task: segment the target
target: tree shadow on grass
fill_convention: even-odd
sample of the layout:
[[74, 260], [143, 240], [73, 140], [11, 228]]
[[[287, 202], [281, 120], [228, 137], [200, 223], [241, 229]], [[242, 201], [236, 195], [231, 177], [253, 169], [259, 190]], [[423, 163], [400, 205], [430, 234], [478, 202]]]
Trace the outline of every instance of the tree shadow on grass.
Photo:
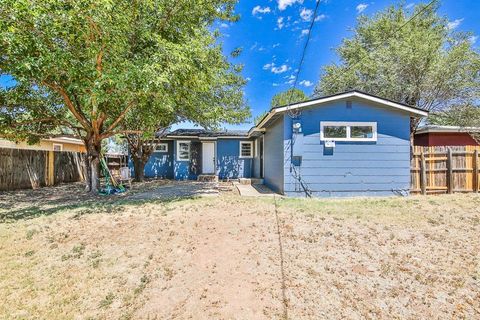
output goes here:
[[100, 202], [94, 202], [94, 201], [72, 204], [60, 205], [47, 208], [43, 208], [40, 206], [34, 205], [23, 208], [0, 213], [0, 223], [5, 223], [36, 218], [36, 217], [53, 215], [65, 211], [72, 210], [76, 210], [75, 215], [71, 218], [77, 218], [85, 214], [100, 213], [114, 213], [129, 207], [141, 206], [147, 204], [165, 204], [194, 199], [198, 198], [198, 196], [185, 196], [181, 197], [174, 197], [159, 199], [110, 199]]
[[197, 198], [201, 196], [218, 194], [218, 188], [207, 183], [185, 182], [162, 182], [155, 183], [128, 191], [124, 193], [104, 196], [94, 196], [84, 193], [82, 185], [65, 185], [35, 190], [25, 190], [0, 194], [0, 223], [11, 222], [56, 214], [63, 211], [73, 210], [77, 211], [74, 217], [86, 214], [100, 212], [110, 212], [114, 213], [123, 210], [122, 206], [138, 206], [151, 203], [166, 203]]

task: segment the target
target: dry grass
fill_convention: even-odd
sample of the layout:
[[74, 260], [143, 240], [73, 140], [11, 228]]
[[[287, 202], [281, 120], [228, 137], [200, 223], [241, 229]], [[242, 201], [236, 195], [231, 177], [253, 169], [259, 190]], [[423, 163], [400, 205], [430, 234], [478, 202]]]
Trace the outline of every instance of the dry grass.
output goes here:
[[[480, 318], [480, 195], [370, 199], [321, 200], [277, 199], [283, 253], [283, 279], [273, 199], [242, 198], [228, 192], [219, 197], [165, 201], [109, 201], [64, 207], [60, 198], [58, 211], [52, 203], [48, 214], [37, 213], [34, 218], [11, 220], [0, 225], [0, 315], [7, 319], [151, 319], [178, 318], [263, 319], [282, 318], [296, 319], [425, 318]], [[18, 201], [9, 211], [38, 207], [38, 203]]]

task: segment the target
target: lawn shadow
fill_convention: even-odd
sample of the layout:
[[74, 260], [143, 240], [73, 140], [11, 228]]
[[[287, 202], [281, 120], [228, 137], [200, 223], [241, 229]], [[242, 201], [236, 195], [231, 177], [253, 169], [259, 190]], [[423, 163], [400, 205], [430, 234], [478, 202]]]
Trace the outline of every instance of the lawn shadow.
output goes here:
[[152, 203], [168, 203], [198, 198], [202, 196], [212, 196], [218, 194], [218, 186], [210, 183], [160, 181], [158, 184], [154, 182], [123, 193], [111, 195], [91, 195], [84, 192], [82, 184], [71, 184], [33, 190], [23, 190], [0, 194], [0, 223], [30, 219], [41, 216], [49, 216], [67, 210], [79, 210], [74, 217], [97, 212], [116, 212], [123, 206], [139, 206]]

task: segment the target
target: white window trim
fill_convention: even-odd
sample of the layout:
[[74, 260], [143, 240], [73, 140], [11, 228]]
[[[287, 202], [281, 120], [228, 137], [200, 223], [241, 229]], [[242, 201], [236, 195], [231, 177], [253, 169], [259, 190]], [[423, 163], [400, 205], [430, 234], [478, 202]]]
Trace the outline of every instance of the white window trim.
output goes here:
[[[168, 152], [168, 143], [158, 143], [155, 148], [155, 152], [159, 152], [164, 153]], [[165, 150], [157, 150], [158, 146], [159, 148], [160, 146], [164, 146], [165, 148]]]
[[60, 147], [60, 150], [56, 150], [59, 151], [63, 151], [63, 144], [53, 143], [52, 146], [52, 150], [55, 151], [55, 147], [58, 146], [56, 147]]
[[[361, 142], [373, 142], [377, 141], [377, 122], [355, 122], [333, 121], [320, 121], [320, 141], [340, 141]], [[347, 133], [347, 138], [328, 138], [324, 137], [324, 126], [346, 126]], [[351, 130], [350, 126], [371, 126], [373, 130], [372, 138], [350, 138]]]
[[[191, 141], [183, 140], [177, 140], [176, 145], [176, 157], [177, 161], [188, 161], [192, 160], [190, 159], [191, 155], [190, 156], [191, 150]], [[180, 158], [180, 152], [179, 154], [180, 148], [180, 144], [183, 143], [190, 145], [189, 146], [188, 159], [184, 159]]]
[[[239, 146], [239, 158], [253, 158], [253, 141], [240, 141]], [[250, 156], [242, 156], [242, 145], [244, 144], [249, 144], [250, 146]]]

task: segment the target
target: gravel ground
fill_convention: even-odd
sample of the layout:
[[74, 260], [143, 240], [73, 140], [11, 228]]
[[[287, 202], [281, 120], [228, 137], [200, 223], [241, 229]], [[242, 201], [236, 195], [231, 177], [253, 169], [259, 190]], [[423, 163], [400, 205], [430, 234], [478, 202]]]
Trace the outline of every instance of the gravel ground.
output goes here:
[[[219, 196], [183, 199], [175, 198], [140, 202], [126, 199], [119, 202], [64, 208], [0, 224], [0, 316], [6, 319], [344, 319], [376, 318], [381, 319], [480, 318], [480, 196], [471, 194], [428, 197], [316, 200], [258, 198], [242, 198], [225, 189]], [[27, 209], [38, 204], [19, 201], [10, 210]], [[6, 212], [6, 202], [2, 202], [0, 214]]]

